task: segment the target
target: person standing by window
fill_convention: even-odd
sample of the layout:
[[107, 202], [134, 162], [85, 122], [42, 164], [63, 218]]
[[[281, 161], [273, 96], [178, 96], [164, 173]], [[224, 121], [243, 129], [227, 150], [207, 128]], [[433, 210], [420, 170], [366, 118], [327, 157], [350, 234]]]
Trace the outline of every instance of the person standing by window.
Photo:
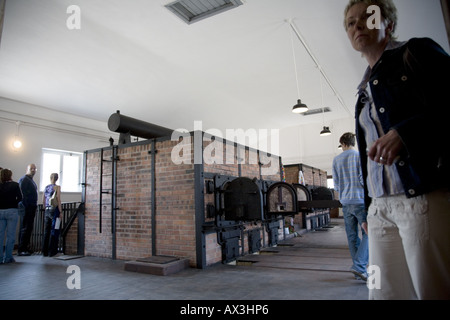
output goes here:
[[36, 215], [38, 196], [38, 191], [37, 186], [33, 179], [37, 169], [35, 164], [29, 164], [27, 167], [27, 171], [25, 175], [19, 179], [19, 183], [23, 198], [19, 206], [23, 211], [23, 216], [21, 216], [21, 226], [19, 238], [18, 255], [21, 256], [30, 256], [33, 252], [29, 248], [31, 236], [33, 230], [35, 215]]
[[[57, 173], [52, 173], [50, 176], [50, 184], [46, 186], [44, 191], [43, 198], [42, 202], [45, 209], [44, 230], [43, 243], [42, 252], [44, 256], [53, 256], [57, 254], [59, 237], [60, 231], [60, 223], [58, 226], [57, 219], [61, 218], [60, 214], [62, 211], [60, 194], [62, 189], [56, 183], [59, 177]], [[52, 204], [51, 199], [53, 195], [56, 203]]]

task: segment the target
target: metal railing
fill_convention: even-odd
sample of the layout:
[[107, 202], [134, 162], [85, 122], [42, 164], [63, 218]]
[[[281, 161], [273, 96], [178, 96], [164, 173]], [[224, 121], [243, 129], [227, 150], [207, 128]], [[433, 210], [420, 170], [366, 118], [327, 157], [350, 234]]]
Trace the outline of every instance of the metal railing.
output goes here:
[[[38, 207], [35, 218], [33, 230], [31, 235], [30, 244], [30, 249], [35, 253], [41, 253], [43, 244], [45, 217], [45, 209], [41, 203]], [[61, 231], [58, 243], [58, 253], [63, 253], [65, 248], [64, 238], [67, 233], [67, 228], [74, 214], [76, 214], [81, 202], [71, 202], [69, 203], [62, 203], [62, 210], [61, 225], [60, 229]]]

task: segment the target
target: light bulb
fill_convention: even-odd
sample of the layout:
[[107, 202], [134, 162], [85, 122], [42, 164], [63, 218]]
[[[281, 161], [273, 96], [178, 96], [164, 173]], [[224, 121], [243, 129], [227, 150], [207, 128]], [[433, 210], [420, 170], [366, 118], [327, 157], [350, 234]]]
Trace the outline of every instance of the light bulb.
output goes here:
[[22, 142], [17, 138], [16, 138], [13, 143], [14, 148], [19, 149], [22, 147]]

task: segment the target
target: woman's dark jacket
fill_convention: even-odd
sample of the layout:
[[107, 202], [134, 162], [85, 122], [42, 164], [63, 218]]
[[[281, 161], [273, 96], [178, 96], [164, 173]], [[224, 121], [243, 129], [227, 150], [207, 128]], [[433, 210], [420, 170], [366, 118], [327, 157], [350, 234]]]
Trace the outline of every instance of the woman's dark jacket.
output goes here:
[[[385, 51], [379, 61], [374, 65], [368, 82], [380, 121], [385, 133], [394, 128], [399, 133], [404, 145], [404, 149], [399, 160], [395, 163], [407, 197], [415, 197], [443, 187], [449, 187], [450, 183], [450, 132], [450, 80], [450, 57], [439, 45], [429, 38], [413, 38], [398, 48]], [[364, 106], [363, 95], [360, 90], [355, 112], [357, 141], [360, 152], [364, 183], [367, 177], [367, 148], [364, 134], [359, 121], [359, 115]], [[371, 201], [367, 196], [367, 186], [365, 186], [366, 192], [366, 207]]]
[[[13, 181], [10, 182], [0, 183], [0, 210], [13, 208], [17, 209], [18, 208], [18, 204], [22, 199], [22, 194], [18, 183]], [[1, 251], [4, 248], [0, 248]]]

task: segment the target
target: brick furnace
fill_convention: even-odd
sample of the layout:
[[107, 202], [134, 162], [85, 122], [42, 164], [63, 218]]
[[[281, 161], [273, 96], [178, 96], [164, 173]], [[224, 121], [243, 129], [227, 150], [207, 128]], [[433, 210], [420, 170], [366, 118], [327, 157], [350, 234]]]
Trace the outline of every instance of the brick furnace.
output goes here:
[[[247, 254], [259, 252], [263, 248], [277, 245], [279, 238], [283, 236], [285, 217], [310, 214], [318, 209], [339, 206], [338, 202], [327, 198], [314, 200], [307, 189], [302, 185], [283, 182], [283, 169], [280, 157], [219, 137], [212, 136], [202, 131], [174, 131], [124, 116], [118, 112], [110, 117], [108, 124], [111, 131], [120, 132], [119, 143], [85, 152], [85, 179], [83, 197], [85, 208], [79, 242], [83, 244], [84, 254], [88, 256], [107, 257], [113, 259], [146, 261], [150, 258], [176, 258], [189, 262], [190, 267], [203, 268], [218, 263], [227, 263]], [[147, 140], [131, 142], [131, 136], [141, 137]], [[328, 223], [328, 219], [322, 219], [321, 225]]]
[[[264, 210], [265, 193], [272, 184], [281, 181], [281, 158], [200, 132], [181, 133], [174, 139], [170, 130], [128, 118], [118, 113], [110, 117], [109, 126], [122, 133], [118, 144], [85, 152], [85, 175], [84, 194], [85, 210], [84, 247], [85, 255], [130, 260], [153, 256], [171, 256], [188, 259], [191, 267], [203, 268], [216, 263], [231, 261], [237, 257], [258, 250], [262, 247], [275, 245], [282, 226], [282, 217], [278, 215], [268, 215]], [[147, 138], [138, 142], [130, 142], [130, 134]], [[239, 189], [248, 195], [241, 200], [235, 190]], [[280, 205], [277, 210], [282, 213], [285, 209]], [[259, 202], [259, 207], [250, 203]], [[121, 122], [115, 124], [110, 121]]]

